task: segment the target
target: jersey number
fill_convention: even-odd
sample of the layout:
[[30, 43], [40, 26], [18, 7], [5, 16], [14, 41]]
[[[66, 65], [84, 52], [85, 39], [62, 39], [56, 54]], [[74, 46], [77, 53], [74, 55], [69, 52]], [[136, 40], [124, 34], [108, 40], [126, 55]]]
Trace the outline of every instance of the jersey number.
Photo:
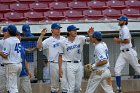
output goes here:
[[21, 43], [16, 43], [15, 50], [13, 51], [17, 51], [15, 52], [19, 53], [21, 49]]

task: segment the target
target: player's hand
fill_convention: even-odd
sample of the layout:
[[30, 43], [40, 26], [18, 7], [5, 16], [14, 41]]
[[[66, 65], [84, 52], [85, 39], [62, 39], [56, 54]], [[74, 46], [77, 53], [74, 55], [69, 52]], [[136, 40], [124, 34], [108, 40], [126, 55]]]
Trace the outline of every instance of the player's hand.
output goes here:
[[94, 28], [92, 27], [90, 27], [87, 33], [89, 34], [87, 35], [89, 35], [93, 34], [94, 30]]
[[63, 72], [62, 68], [59, 68], [59, 77], [62, 78]]
[[115, 41], [116, 43], [120, 43], [120, 39], [115, 37], [114, 36], [113, 41]]
[[47, 28], [44, 28], [41, 32], [41, 36], [44, 36], [47, 32]]
[[30, 72], [28, 72], [29, 79], [30, 78], [32, 77], [32, 73]]

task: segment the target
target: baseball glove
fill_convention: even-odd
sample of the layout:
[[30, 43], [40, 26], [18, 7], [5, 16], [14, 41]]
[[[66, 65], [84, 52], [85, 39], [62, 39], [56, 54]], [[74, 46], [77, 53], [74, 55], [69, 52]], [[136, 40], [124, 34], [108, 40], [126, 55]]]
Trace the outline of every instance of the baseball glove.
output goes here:
[[88, 65], [84, 65], [84, 77], [85, 79], [89, 79], [90, 76], [92, 71], [92, 65], [90, 64], [86, 64]]

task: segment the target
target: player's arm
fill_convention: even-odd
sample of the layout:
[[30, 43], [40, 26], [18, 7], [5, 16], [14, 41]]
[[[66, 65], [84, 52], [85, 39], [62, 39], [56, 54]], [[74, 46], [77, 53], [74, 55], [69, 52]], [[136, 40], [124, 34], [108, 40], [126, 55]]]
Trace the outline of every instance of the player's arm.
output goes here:
[[4, 58], [8, 58], [8, 55], [4, 54], [1, 50], [0, 52], [0, 56]]
[[32, 73], [30, 71], [28, 62], [25, 60], [25, 67], [27, 71], [29, 78], [33, 77], [32, 76]]
[[117, 43], [122, 43], [126, 44], [130, 42], [129, 41], [128, 39], [121, 40], [123, 39], [117, 38], [116, 37], [112, 39]]
[[41, 35], [40, 35], [38, 40], [37, 43], [37, 48], [40, 48], [38, 49], [42, 48], [42, 40], [47, 31], [47, 29], [45, 28], [41, 31]]
[[96, 67], [105, 65], [106, 63], [107, 65], [107, 60], [104, 60], [100, 61], [96, 63]]
[[59, 76], [61, 79], [63, 74], [62, 67], [62, 55], [60, 53], [58, 59], [59, 71]]

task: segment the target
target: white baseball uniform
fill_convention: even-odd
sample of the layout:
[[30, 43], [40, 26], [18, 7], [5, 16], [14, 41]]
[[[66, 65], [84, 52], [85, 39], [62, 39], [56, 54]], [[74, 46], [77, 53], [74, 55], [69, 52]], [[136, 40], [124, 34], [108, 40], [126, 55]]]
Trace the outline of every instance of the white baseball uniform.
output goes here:
[[2, 52], [7, 55], [8, 55], [8, 58], [6, 62], [5, 61], [6, 65], [6, 79], [7, 79], [6, 81], [7, 91], [9, 91], [9, 93], [18, 93], [17, 81], [19, 77], [20, 72], [22, 67], [21, 62], [22, 61], [21, 58], [20, 50], [21, 46], [19, 39], [16, 37], [10, 37], [6, 39], [5, 39]]
[[[88, 82], [87, 88], [85, 93], [94, 93], [95, 91], [95, 90], [99, 84], [100, 84], [103, 89], [104, 89], [105, 93], [114, 93], [112, 88], [113, 87], [109, 85], [106, 79], [112, 76], [111, 75], [109, 68], [109, 61], [108, 50], [107, 45], [103, 42], [101, 42], [95, 45], [94, 56], [94, 61], [93, 63], [95, 64], [100, 61], [107, 60], [107, 64], [106, 64], [102, 66], [95, 67], [91, 74], [91, 75]], [[98, 70], [99, 71], [103, 72], [101, 74], [97, 74]]]
[[139, 65], [137, 57], [137, 53], [132, 47], [131, 39], [131, 35], [129, 31], [129, 30], [126, 25], [123, 25], [119, 31], [119, 38], [123, 40], [128, 39], [129, 41], [129, 43], [128, 44], [120, 43], [120, 47], [121, 53], [120, 53], [115, 65], [115, 74], [116, 76], [120, 76], [121, 74], [121, 72], [127, 62], [136, 70], [136, 73], [137, 71], [140, 75], [140, 63]]
[[57, 92], [59, 89], [59, 81], [58, 66], [58, 58], [59, 54], [60, 44], [61, 40], [63, 40], [66, 38], [62, 36], [61, 35], [59, 39], [55, 38], [52, 36], [46, 39], [42, 42], [43, 46], [43, 50], [46, 49], [47, 49], [47, 56], [48, 60], [50, 63], [50, 70], [51, 84], [51, 92]]
[[72, 42], [67, 39], [69, 38], [65, 39], [62, 43], [61, 41], [61, 47], [60, 51], [62, 51], [59, 53], [62, 53], [62, 58], [65, 63], [66, 61], [66, 71], [62, 71], [65, 72], [68, 85], [68, 93], [80, 93], [80, 89], [83, 75], [83, 66], [81, 60], [81, 55], [83, 48], [84, 43], [85, 45], [86, 37], [84, 36], [80, 36], [80, 35], [74, 38], [76, 39]]

